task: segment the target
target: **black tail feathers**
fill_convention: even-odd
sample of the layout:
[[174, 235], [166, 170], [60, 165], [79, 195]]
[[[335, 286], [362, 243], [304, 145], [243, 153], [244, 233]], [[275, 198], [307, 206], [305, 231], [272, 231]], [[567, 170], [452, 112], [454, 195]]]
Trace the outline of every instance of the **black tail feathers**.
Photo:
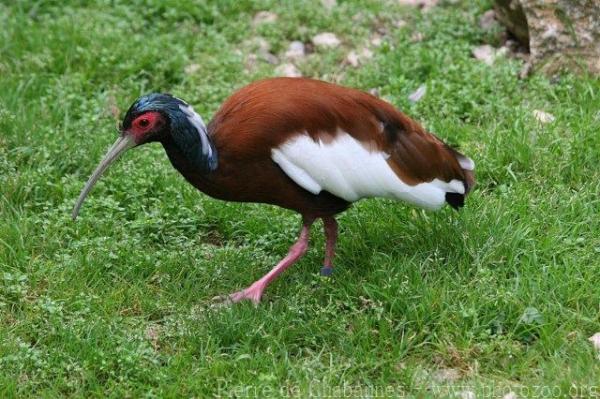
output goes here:
[[445, 195], [445, 201], [453, 208], [457, 210], [464, 206], [465, 196], [466, 195], [452, 192], [446, 192]]

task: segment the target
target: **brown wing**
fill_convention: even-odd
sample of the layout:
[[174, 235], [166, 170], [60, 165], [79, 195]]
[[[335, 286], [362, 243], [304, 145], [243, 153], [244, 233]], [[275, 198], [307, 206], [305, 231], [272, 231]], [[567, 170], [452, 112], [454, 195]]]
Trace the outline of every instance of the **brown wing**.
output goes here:
[[438, 179], [447, 182], [458, 179], [464, 183], [467, 192], [474, 183], [470, 160], [447, 145], [434, 135], [427, 132], [416, 122], [384, 101], [364, 92], [316, 80], [301, 78], [275, 78], [255, 82], [239, 90], [226, 101], [211, 121], [208, 129], [219, 151], [239, 160], [265, 159], [271, 157], [271, 150], [278, 147], [287, 140], [299, 134], [309, 134], [313, 139], [327, 143], [343, 132], [349, 134], [369, 149], [382, 151], [389, 154], [388, 164], [405, 183], [413, 185]]

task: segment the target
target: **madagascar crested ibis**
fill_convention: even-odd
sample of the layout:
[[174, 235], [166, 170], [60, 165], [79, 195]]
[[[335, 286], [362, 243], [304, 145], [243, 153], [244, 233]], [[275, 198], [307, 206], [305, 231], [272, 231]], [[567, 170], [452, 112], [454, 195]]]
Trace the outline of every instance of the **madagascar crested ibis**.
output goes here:
[[302, 217], [302, 227], [297, 241], [291, 246], [287, 255], [269, 272], [247, 288], [224, 297], [227, 301], [236, 302], [246, 299], [258, 304], [269, 283], [306, 253], [311, 225], [319, 218], [323, 219], [326, 242], [323, 275], [331, 275], [338, 229], [335, 216], [349, 207], [351, 203], [367, 197], [383, 197], [401, 200], [426, 209], [438, 209], [446, 203], [455, 208], [463, 207], [465, 197], [474, 184], [473, 161], [455, 150], [388, 103], [362, 91], [307, 78], [274, 78], [255, 82], [237, 91], [220, 108], [208, 126], [188, 103], [171, 95], [154, 93], [138, 98], [126, 113], [122, 125], [121, 134], [92, 175], [80, 194], [72, 213], [75, 219], [86, 196], [104, 171], [126, 150], [150, 142], [161, 142], [172, 164], [190, 184], [210, 196], [221, 200], [272, 204], [298, 212]]

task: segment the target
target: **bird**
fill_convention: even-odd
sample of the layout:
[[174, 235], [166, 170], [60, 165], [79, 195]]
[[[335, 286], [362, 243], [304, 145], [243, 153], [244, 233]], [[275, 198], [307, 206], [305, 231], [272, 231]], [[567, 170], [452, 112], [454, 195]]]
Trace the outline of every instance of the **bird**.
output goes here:
[[375, 197], [394, 199], [428, 210], [436, 210], [447, 204], [456, 209], [462, 207], [475, 182], [473, 161], [450, 146], [389, 103], [364, 91], [310, 78], [288, 78], [280, 77], [255, 81], [239, 89], [226, 100], [207, 125], [189, 103], [170, 94], [152, 93], [138, 98], [125, 113], [120, 129], [120, 135], [87, 181], [73, 209], [71, 217], [75, 220], [86, 197], [105, 170], [128, 149], [152, 142], [161, 143], [173, 167], [199, 191], [219, 200], [258, 203], [274, 205], [300, 213], [302, 222], [299, 235], [284, 258], [262, 277], [242, 290], [222, 296], [222, 300], [233, 304], [247, 299], [258, 306], [267, 286], [307, 252], [311, 227], [317, 219], [322, 219], [326, 241], [321, 275], [331, 276], [338, 233], [336, 216], [361, 199]]

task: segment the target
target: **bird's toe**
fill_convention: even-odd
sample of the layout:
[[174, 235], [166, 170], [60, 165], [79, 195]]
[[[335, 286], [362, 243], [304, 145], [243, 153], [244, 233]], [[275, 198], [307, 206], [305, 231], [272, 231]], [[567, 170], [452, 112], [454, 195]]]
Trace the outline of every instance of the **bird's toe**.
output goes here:
[[215, 307], [220, 307], [229, 306], [236, 303], [240, 302], [244, 300], [249, 300], [256, 306], [260, 305], [263, 290], [256, 287], [251, 286], [243, 290], [241, 290], [231, 294], [223, 295], [216, 296], [211, 299]]

